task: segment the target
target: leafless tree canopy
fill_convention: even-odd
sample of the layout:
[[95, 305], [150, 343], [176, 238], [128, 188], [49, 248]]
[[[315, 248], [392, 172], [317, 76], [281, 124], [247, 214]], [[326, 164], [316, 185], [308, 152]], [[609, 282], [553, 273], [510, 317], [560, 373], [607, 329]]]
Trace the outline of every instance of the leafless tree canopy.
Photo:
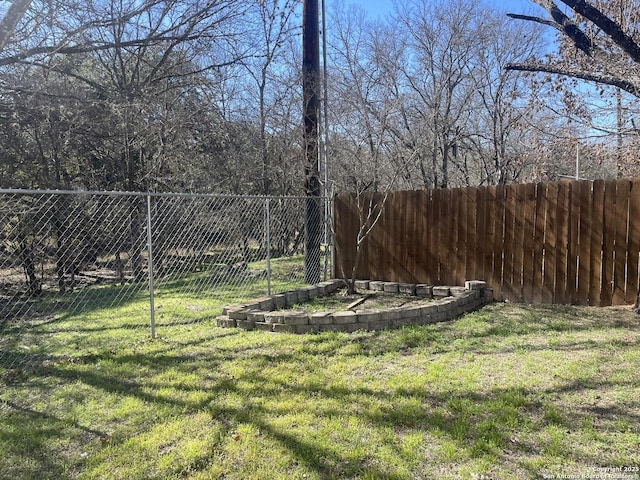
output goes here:
[[[8, 11], [6, 19], [12, 31], [0, 56], [0, 186], [270, 194], [304, 193], [304, 159], [301, 74], [301, 9], [298, 1], [176, 0], [113, 1], [35, 0], [12, 3], [22, 19], [13, 25]], [[398, 3], [385, 18], [373, 18], [360, 8], [341, 1], [331, 4], [327, 14], [327, 109], [329, 170], [332, 190], [383, 191], [390, 186], [405, 189], [534, 181], [573, 175], [577, 149], [581, 163], [581, 177], [636, 175], [638, 147], [636, 121], [638, 94], [638, 1], [628, 0], [600, 2], [568, 2], [535, 1], [543, 10], [508, 15], [483, 1], [410, 0]]]
[[637, 29], [637, 2], [620, 0], [609, 2], [591, 2], [571, 0], [562, 0], [574, 13], [574, 18], [570, 18], [552, 0], [532, 0], [547, 11], [550, 19], [513, 14], [509, 14], [512, 18], [526, 20], [550, 26], [559, 31], [567, 41], [581, 52], [572, 56], [570, 51], [565, 51], [559, 56], [545, 62], [532, 59], [526, 62], [509, 64], [508, 69], [558, 74], [618, 87], [636, 97], [640, 97], [640, 47]]

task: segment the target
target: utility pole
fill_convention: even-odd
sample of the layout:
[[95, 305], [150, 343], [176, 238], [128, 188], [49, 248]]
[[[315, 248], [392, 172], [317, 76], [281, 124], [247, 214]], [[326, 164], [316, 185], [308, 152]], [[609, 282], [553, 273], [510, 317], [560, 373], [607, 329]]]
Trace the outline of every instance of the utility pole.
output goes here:
[[318, 0], [303, 0], [303, 105], [305, 160], [305, 188], [306, 198], [305, 245], [305, 283], [317, 283], [320, 279], [320, 249], [322, 236], [320, 199], [321, 189], [318, 164], [319, 158], [319, 117], [320, 81], [319, 17]]
[[2, 19], [0, 19], [0, 52], [3, 50], [16, 27], [26, 12], [32, 0], [13, 0], [7, 11]]
[[324, 280], [327, 280], [329, 263], [333, 266], [332, 256], [330, 252], [331, 237], [330, 228], [330, 223], [332, 220], [330, 197], [329, 170], [329, 144], [328, 87], [327, 46], [327, 30], [325, 0], [321, 0], [322, 32], [322, 105], [323, 109], [321, 117], [321, 145], [322, 149], [320, 165], [320, 172], [323, 179], [324, 211], [324, 243], [325, 247], [324, 252]]

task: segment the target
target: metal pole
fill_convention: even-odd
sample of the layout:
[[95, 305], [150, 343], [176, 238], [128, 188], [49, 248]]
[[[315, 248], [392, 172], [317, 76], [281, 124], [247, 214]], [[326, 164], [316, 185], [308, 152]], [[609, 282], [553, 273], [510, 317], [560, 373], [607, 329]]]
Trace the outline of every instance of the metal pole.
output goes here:
[[[334, 245], [336, 239], [332, 237], [332, 244], [330, 250], [330, 267], [331, 269], [330, 274], [332, 278], [336, 278], [336, 255]], [[335, 213], [334, 202], [333, 187], [329, 192], [329, 216], [332, 228], [335, 226]]]
[[320, 82], [319, 22], [318, 13], [318, 0], [303, 0], [302, 56], [303, 64], [302, 78], [305, 168], [305, 192], [307, 197], [306, 208], [305, 235], [305, 283], [312, 284], [317, 283], [320, 279], [320, 247], [322, 242], [321, 219], [322, 214], [320, 205], [321, 189], [318, 169], [319, 151], [318, 141]]
[[152, 238], [151, 211], [151, 196], [147, 194], [147, 240], [148, 262], [149, 289], [150, 301], [150, 318], [151, 338], [156, 339], [155, 326], [155, 317], [154, 294], [154, 284], [153, 261]]
[[579, 180], [580, 167], [579, 148], [579, 142], [577, 142], [576, 145], [576, 172], [575, 174], [576, 180]]
[[265, 236], [266, 258], [267, 284], [267, 295], [271, 296], [271, 269], [270, 246], [270, 199], [266, 197], [265, 202]]
[[323, 143], [322, 148], [323, 158], [324, 194], [325, 198], [324, 227], [324, 242], [325, 246], [324, 257], [324, 280], [327, 280], [328, 274], [329, 251], [330, 245], [329, 219], [330, 213], [328, 155], [329, 138], [328, 129], [328, 100], [327, 49], [326, 16], [325, 0], [321, 0], [322, 19], [323, 77], [322, 81], [323, 95], [323, 102], [322, 133]]

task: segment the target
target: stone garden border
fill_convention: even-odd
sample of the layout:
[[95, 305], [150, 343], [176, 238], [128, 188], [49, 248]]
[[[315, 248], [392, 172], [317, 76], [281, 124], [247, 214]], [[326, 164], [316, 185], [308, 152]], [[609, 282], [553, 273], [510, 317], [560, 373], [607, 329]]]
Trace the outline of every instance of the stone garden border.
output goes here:
[[332, 280], [305, 287], [279, 294], [256, 299], [248, 303], [224, 308], [221, 316], [217, 317], [217, 326], [229, 328], [237, 327], [247, 330], [257, 330], [303, 334], [323, 332], [353, 332], [361, 330], [380, 330], [398, 328], [410, 325], [422, 325], [450, 320], [464, 313], [477, 309], [493, 300], [493, 291], [482, 281], [466, 281], [464, 287], [436, 286], [375, 281], [356, 281], [356, 289], [367, 289], [395, 293], [405, 293], [425, 298], [436, 298], [437, 300], [426, 305], [407, 306], [385, 309], [368, 309], [309, 313], [302, 311], [281, 310], [317, 297], [332, 294], [344, 286], [344, 280]]

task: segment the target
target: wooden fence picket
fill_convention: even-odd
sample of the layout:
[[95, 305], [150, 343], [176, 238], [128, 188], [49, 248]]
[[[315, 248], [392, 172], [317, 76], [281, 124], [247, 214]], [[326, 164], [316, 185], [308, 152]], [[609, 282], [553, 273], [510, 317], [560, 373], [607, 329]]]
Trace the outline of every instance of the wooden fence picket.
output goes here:
[[578, 282], [579, 248], [580, 210], [580, 185], [576, 182], [568, 182], [569, 194], [568, 216], [569, 222], [567, 243], [568, 241], [567, 264], [567, 288], [566, 303], [578, 304]]
[[569, 244], [569, 224], [570, 220], [569, 215], [569, 183], [561, 181], [558, 185], [556, 207], [556, 224], [554, 228], [556, 233], [555, 237], [556, 243], [554, 250], [556, 254], [555, 261], [555, 288], [552, 303], [571, 303], [567, 299], [571, 297], [567, 293], [567, 285], [568, 281], [567, 277]]
[[589, 298], [591, 273], [591, 232], [592, 218], [591, 214], [592, 206], [592, 182], [582, 181], [578, 183], [580, 191], [580, 219], [579, 242], [579, 264], [578, 287], [578, 305], [589, 305]]
[[640, 179], [633, 179], [630, 186], [629, 207], [629, 239], [627, 253], [625, 303], [634, 303], [636, 299], [639, 286], [638, 275], [638, 267], [640, 247]]
[[[364, 243], [358, 278], [438, 285], [454, 285], [472, 279], [484, 279], [493, 290], [496, 298], [519, 302], [595, 305], [629, 304], [635, 302], [639, 284], [640, 238], [640, 179], [624, 180], [569, 181], [520, 185], [478, 187], [390, 193], [378, 223]], [[358, 205], [367, 206], [370, 198], [380, 205], [383, 194], [367, 194], [359, 200], [355, 194], [344, 194], [335, 198], [336, 274], [345, 275], [341, 270], [343, 263], [349, 273], [356, 256], [355, 243], [359, 226]]]
[[614, 285], [612, 301], [613, 305], [623, 305], [625, 301], [626, 258], [629, 245], [628, 229], [629, 211], [630, 181], [626, 180], [620, 180], [617, 184], [616, 198], [615, 225], [614, 270]]

